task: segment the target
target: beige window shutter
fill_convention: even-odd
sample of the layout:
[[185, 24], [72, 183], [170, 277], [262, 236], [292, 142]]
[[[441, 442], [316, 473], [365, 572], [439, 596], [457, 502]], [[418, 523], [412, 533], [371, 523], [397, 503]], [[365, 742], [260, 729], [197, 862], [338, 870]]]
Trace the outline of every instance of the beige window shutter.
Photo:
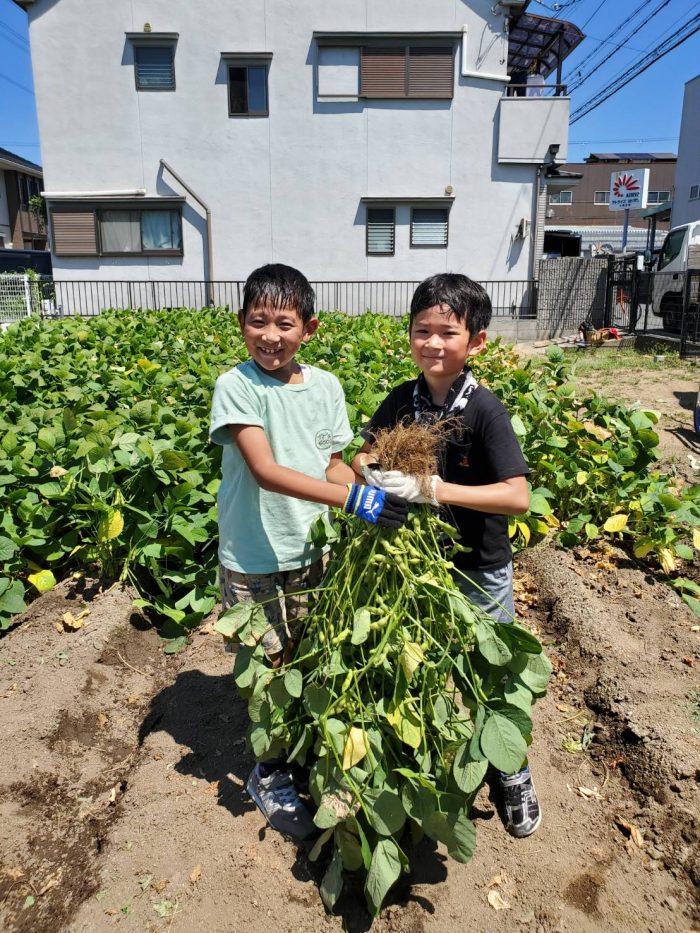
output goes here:
[[51, 210], [54, 252], [56, 256], [90, 256], [98, 254], [95, 210], [75, 211], [63, 211], [59, 209]]

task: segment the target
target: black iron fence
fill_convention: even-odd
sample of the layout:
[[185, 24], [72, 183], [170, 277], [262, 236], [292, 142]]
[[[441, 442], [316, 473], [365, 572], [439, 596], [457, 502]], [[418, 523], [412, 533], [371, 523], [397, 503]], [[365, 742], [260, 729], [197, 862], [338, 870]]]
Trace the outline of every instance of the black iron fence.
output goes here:
[[[43, 277], [35, 281], [41, 305], [31, 309], [45, 314], [94, 316], [108, 309], [144, 309], [159, 310], [180, 307], [202, 308], [209, 305], [237, 310], [241, 307], [244, 281], [185, 281], [63, 280]], [[412, 295], [419, 282], [413, 281], [319, 281], [311, 282], [316, 294], [316, 310], [340, 311], [354, 316], [369, 311], [400, 317], [408, 313]], [[494, 280], [481, 282], [491, 298], [494, 317], [517, 319], [534, 319], [537, 313], [536, 284], [534, 280]]]

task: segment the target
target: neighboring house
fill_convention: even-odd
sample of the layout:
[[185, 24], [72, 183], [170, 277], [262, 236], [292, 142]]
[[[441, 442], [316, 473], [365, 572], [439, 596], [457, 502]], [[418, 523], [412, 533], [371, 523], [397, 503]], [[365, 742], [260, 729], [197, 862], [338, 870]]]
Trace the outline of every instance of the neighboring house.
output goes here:
[[685, 88], [681, 123], [675, 193], [670, 225], [674, 227], [700, 219], [700, 74], [686, 83]]
[[[671, 153], [591, 153], [583, 162], [564, 165], [562, 171], [571, 171], [581, 176], [575, 188], [562, 187], [559, 191], [548, 194], [546, 232], [567, 231], [581, 237], [582, 252], [588, 247], [609, 246], [616, 250], [621, 250], [624, 218], [624, 211], [612, 211], [608, 209], [611, 175], [629, 169], [650, 168], [648, 210], [671, 202], [673, 198], [676, 167], [676, 155]], [[648, 225], [644, 210], [632, 210], [629, 221], [628, 244], [630, 249], [645, 249]], [[658, 221], [657, 246], [662, 241], [668, 228], [668, 217]]]
[[[27, 10], [56, 277], [67, 279], [242, 279], [258, 264], [273, 260], [297, 265], [313, 280], [416, 280], [440, 270], [464, 271], [482, 280], [532, 279], [541, 250], [548, 175], [567, 153], [569, 102], [561, 85], [561, 62], [583, 37], [575, 25], [526, 13], [527, 0], [394, 0], [321, 3], [316, 0], [278, 0], [265, 4], [241, 0], [205, 0], [188, 4], [145, 0], [136, 5], [103, 0], [15, 0]], [[533, 65], [539, 67], [545, 87], [524, 86]]]
[[40, 194], [43, 186], [42, 167], [26, 160], [5, 149], [0, 148], [0, 248], [10, 248], [22, 250], [47, 250], [47, 236], [44, 222], [30, 207], [29, 198]]

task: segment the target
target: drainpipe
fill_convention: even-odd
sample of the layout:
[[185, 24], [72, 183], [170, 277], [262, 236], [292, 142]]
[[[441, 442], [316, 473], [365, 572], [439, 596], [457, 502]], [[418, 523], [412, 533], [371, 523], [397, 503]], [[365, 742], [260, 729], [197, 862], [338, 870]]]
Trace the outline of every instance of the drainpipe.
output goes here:
[[211, 212], [208, 206], [187, 184], [164, 159], [160, 158], [160, 163], [201, 206], [205, 211], [206, 218], [207, 240], [207, 268], [208, 274], [206, 294], [207, 296], [207, 302], [210, 306], [214, 304], [213, 293], [213, 270], [212, 247], [211, 216]]
[[463, 24], [462, 31], [461, 55], [460, 60], [460, 75], [467, 77], [480, 78], [484, 80], [495, 81], [502, 83], [509, 83], [511, 79], [509, 75], [505, 74], [493, 74], [471, 69], [468, 68], [467, 39], [468, 41], [468, 26]]
[[531, 256], [531, 274], [530, 278], [534, 280], [538, 279], [537, 256], [537, 246], [539, 230], [540, 196], [541, 178], [543, 169], [541, 165], [537, 167], [534, 189], [534, 214], [531, 239], [532, 243]]

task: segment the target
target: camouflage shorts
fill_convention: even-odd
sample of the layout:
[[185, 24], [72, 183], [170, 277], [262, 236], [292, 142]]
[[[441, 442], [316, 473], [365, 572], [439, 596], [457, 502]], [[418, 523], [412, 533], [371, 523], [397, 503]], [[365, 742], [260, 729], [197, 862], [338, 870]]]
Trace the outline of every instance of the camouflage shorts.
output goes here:
[[[270, 626], [262, 639], [266, 655], [273, 656], [281, 653], [290, 640], [295, 641], [300, 621], [307, 614], [310, 595], [307, 591], [320, 585], [328, 561], [326, 557], [302, 568], [269, 574], [245, 574], [230, 570], [220, 564], [219, 571], [221, 596], [224, 610], [238, 603], [266, 602], [264, 609]], [[230, 651], [233, 647], [227, 644], [226, 649]]]

